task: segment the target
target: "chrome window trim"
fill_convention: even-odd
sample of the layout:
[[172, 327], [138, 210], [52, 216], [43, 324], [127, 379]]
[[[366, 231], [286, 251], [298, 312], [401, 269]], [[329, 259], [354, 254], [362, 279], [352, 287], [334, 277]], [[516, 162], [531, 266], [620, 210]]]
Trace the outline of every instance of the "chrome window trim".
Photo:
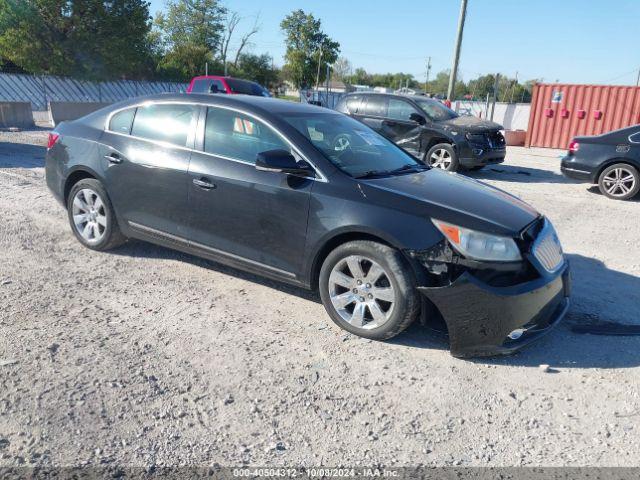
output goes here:
[[150, 227], [131, 221], [127, 221], [130, 227], [140, 231], [152, 234], [189, 246], [193, 247], [235, 260], [246, 263], [266, 269], [291, 278], [295, 278], [297, 277], [294, 273], [264, 264], [250, 259], [201, 244], [197, 242]]
[[110, 112], [105, 121], [104, 131], [114, 134], [145, 141], [165, 147], [170, 148], [176, 148], [207, 155], [248, 165], [255, 165], [245, 160], [218, 155], [195, 149], [184, 146], [180, 146], [168, 143], [113, 131], [109, 129], [111, 118], [116, 114], [124, 110], [154, 104], [195, 105], [214, 108], [222, 108], [246, 115], [255, 119], [265, 124], [279, 135], [292, 149], [296, 154], [311, 166], [316, 173], [318, 177], [299, 177], [321, 182], [327, 183], [328, 179], [316, 165], [311, 161], [277, 128], [269, 121], [259, 116], [247, 111], [234, 107], [223, 105], [215, 105], [199, 102], [191, 102], [164, 100], [157, 101], [153, 100], [147, 100], [132, 105], [128, 105]]

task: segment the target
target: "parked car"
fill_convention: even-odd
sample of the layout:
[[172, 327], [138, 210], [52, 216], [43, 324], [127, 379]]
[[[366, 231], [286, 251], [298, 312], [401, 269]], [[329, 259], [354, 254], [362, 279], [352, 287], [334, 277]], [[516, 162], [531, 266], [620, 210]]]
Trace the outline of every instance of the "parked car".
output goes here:
[[188, 87], [186, 93], [220, 94], [244, 94], [248, 95], [269, 97], [271, 96], [267, 89], [256, 82], [225, 76], [206, 75], [193, 77]]
[[245, 96], [168, 94], [122, 102], [60, 126], [51, 134], [46, 157], [46, 181], [54, 195], [67, 209], [71, 229], [80, 243], [93, 250], [109, 250], [133, 237], [173, 248], [305, 288], [318, 289], [327, 312], [337, 325], [359, 336], [381, 340], [391, 338], [406, 328], [420, 314], [424, 320], [441, 315], [447, 325], [452, 353], [458, 357], [512, 352], [542, 335], [561, 319], [569, 305], [569, 268], [551, 223], [527, 204], [500, 190], [423, 165], [387, 139], [352, 118], [324, 108], [266, 98]]
[[625, 200], [632, 198], [640, 191], [640, 124], [595, 136], [582, 136], [574, 138], [570, 143], [568, 153], [561, 161], [561, 170], [564, 175], [571, 178], [598, 185], [602, 194], [612, 199]]
[[413, 96], [359, 92], [345, 95], [338, 104], [336, 109], [359, 120], [395, 143], [426, 164], [449, 171], [457, 171], [461, 169], [478, 170], [489, 164], [503, 163], [506, 153], [506, 145], [504, 137], [501, 132], [502, 126], [496, 123], [470, 116], [461, 116], [436, 99], [419, 96]]

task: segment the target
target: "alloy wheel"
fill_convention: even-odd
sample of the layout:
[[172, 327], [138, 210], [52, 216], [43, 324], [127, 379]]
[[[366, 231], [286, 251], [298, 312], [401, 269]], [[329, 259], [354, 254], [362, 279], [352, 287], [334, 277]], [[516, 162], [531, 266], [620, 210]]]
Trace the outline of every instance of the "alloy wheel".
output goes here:
[[368, 329], [378, 328], [390, 319], [396, 300], [396, 293], [390, 281], [390, 276], [380, 264], [364, 256], [358, 255], [351, 255], [339, 261], [333, 268], [330, 274], [328, 287], [330, 299], [333, 306], [342, 319], [357, 328]]
[[452, 162], [451, 153], [445, 149], [440, 148], [433, 151], [429, 159], [429, 165], [435, 168], [440, 168], [444, 170], [448, 170]]
[[92, 244], [99, 243], [104, 237], [107, 227], [107, 217], [104, 203], [98, 193], [88, 188], [83, 188], [76, 193], [73, 199], [72, 208], [73, 221], [77, 232], [87, 243]]
[[633, 191], [636, 185], [636, 178], [632, 172], [623, 167], [618, 167], [610, 171], [603, 179], [603, 185], [608, 194], [614, 197], [621, 197], [626, 195]]

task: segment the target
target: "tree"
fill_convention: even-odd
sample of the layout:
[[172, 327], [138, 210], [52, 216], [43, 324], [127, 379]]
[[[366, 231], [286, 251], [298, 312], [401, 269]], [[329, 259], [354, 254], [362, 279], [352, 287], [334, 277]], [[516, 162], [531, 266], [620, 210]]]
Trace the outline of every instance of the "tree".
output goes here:
[[278, 85], [279, 70], [273, 67], [272, 57], [267, 54], [257, 55], [253, 54], [243, 53], [238, 58], [238, 60], [232, 67], [231, 73], [235, 76], [248, 79], [259, 83], [268, 88], [274, 88]]
[[346, 82], [348, 78], [351, 74], [352, 66], [349, 60], [343, 57], [339, 57], [336, 61], [333, 66], [333, 72], [336, 79]]
[[91, 79], [103, 79], [124, 77], [137, 78], [146, 76], [149, 72], [151, 53], [146, 37], [150, 29], [149, 4], [144, 0], [114, 0], [107, 2], [100, 0], [0, 0], [0, 56], [28, 72], [68, 75]]
[[[222, 38], [220, 50], [220, 56], [226, 75], [228, 70], [227, 66], [228, 62], [229, 48], [230, 43], [236, 29], [242, 19], [237, 12], [232, 12], [227, 21], [225, 30]], [[243, 51], [250, 43], [250, 38], [254, 35], [259, 32], [260, 28], [258, 15], [256, 18], [252, 28], [241, 36], [239, 45], [236, 51], [232, 67], [237, 68], [238, 62]]]
[[205, 64], [209, 64], [211, 72], [219, 70], [219, 65], [214, 56], [220, 50], [225, 28], [224, 22], [226, 17], [227, 11], [218, 0], [168, 0], [166, 13], [159, 12], [154, 22], [155, 29], [153, 35], [158, 65], [157, 69], [160, 76], [177, 80], [186, 80], [196, 75], [204, 73]]
[[326, 74], [326, 66], [333, 63], [338, 59], [340, 44], [332, 40], [321, 30], [321, 21], [316, 19], [312, 14], [307, 14], [301, 9], [293, 12], [285, 17], [280, 25], [285, 37], [286, 51], [285, 58], [286, 62], [284, 70], [291, 81], [299, 88], [309, 87], [315, 83], [317, 76], [322, 83]]

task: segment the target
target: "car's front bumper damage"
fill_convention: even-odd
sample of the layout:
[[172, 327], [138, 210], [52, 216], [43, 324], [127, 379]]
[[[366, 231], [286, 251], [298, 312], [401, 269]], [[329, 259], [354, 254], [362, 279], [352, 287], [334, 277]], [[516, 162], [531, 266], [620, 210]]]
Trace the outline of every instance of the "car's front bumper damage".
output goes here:
[[553, 328], [564, 316], [568, 310], [571, 287], [570, 269], [566, 258], [551, 272], [547, 271], [530, 251], [531, 244], [527, 245], [521, 262], [503, 263], [487, 263], [468, 260], [456, 254], [444, 240], [430, 249], [419, 252], [407, 252], [424, 275], [419, 277], [419, 290], [439, 311], [447, 325], [451, 354], [457, 357], [490, 356], [512, 353], [539, 338]]
[[465, 357], [509, 354], [534, 341], [549, 331], [562, 319], [569, 307], [570, 279], [568, 263], [556, 276], [550, 279], [544, 278], [509, 287], [496, 287], [488, 285], [466, 272], [449, 285], [434, 287], [419, 287], [419, 291], [427, 297], [439, 310], [447, 324], [451, 354], [457, 357]]

